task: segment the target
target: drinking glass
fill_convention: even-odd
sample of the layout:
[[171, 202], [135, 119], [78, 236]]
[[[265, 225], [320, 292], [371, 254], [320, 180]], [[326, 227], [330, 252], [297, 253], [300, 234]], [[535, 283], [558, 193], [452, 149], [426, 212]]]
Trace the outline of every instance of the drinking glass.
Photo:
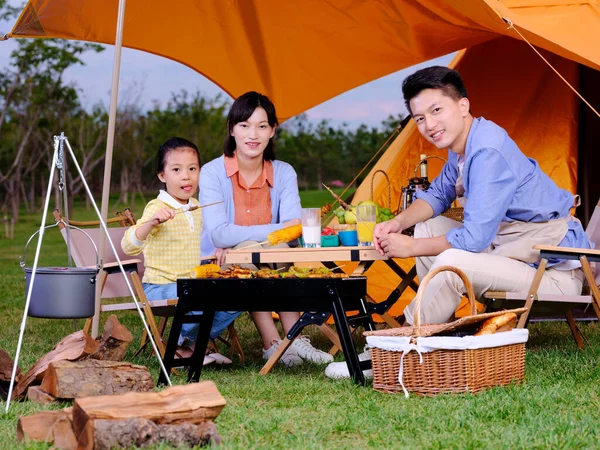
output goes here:
[[321, 248], [321, 208], [303, 208], [301, 217], [302, 229], [302, 234], [305, 248]]
[[357, 227], [359, 246], [373, 246], [373, 231], [376, 225], [377, 207], [374, 205], [359, 205], [356, 207]]

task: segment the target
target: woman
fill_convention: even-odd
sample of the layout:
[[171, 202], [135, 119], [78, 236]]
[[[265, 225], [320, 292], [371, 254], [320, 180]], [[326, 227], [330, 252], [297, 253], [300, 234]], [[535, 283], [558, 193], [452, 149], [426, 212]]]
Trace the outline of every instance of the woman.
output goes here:
[[[227, 249], [245, 246], [255, 242], [263, 242], [270, 232], [300, 223], [301, 207], [295, 171], [288, 163], [275, 160], [273, 139], [278, 123], [274, 105], [267, 97], [256, 92], [248, 92], [235, 100], [228, 115], [228, 135], [225, 141], [224, 155], [208, 163], [202, 169], [200, 179], [200, 202], [205, 204], [223, 201], [223, 203], [203, 210], [202, 255], [216, 254], [219, 258], [218, 263], [222, 266]], [[300, 336], [279, 360], [289, 366], [300, 364], [305, 360], [320, 363], [332, 362], [333, 356], [314, 348], [306, 337]], [[252, 312], [251, 316], [263, 340], [263, 358], [268, 359], [281, 342], [271, 314], [267, 312]], [[281, 312], [280, 317], [285, 334], [300, 317], [296, 312]]]

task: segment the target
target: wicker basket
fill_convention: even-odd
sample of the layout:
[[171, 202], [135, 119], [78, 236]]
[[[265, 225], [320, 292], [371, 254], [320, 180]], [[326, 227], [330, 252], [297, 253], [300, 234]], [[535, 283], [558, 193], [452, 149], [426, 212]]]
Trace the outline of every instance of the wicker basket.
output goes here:
[[[470, 336], [470, 342], [486, 342], [490, 346], [483, 348], [452, 350], [442, 348], [427, 352], [397, 351], [385, 350], [372, 344], [371, 352], [373, 371], [373, 389], [387, 393], [404, 393], [407, 397], [409, 392], [423, 396], [433, 396], [445, 393], [475, 393], [489, 387], [523, 382], [524, 378], [526, 329], [484, 336]], [[459, 275], [465, 284], [473, 315], [475, 308], [475, 300], [471, 284], [463, 272], [453, 267], [444, 266], [431, 271], [422, 281], [415, 300], [415, 322], [412, 338], [398, 336], [386, 338], [410, 340], [411, 344], [423, 343], [433, 338], [420, 337], [420, 307], [424, 290], [431, 278], [440, 272], [449, 270]], [[462, 338], [448, 337], [435, 337], [437, 343], [455, 341]], [[499, 339], [521, 342], [505, 345], [493, 346]], [[377, 332], [370, 332], [369, 336], [377, 336]], [[514, 333], [514, 340], [510, 334]]]

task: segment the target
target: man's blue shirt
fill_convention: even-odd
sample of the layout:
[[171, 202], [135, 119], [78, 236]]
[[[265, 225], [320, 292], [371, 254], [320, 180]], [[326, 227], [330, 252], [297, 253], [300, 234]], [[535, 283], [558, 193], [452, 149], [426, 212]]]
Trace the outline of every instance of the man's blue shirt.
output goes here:
[[[463, 175], [464, 195], [467, 199], [463, 225], [448, 232], [446, 238], [453, 248], [480, 253], [492, 243], [501, 221], [544, 222], [569, 216], [573, 201], [573, 195], [567, 191], [558, 187], [539, 167], [536, 161], [525, 156], [503, 128], [483, 118], [476, 118], [473, 122], [467, 139]], [[448, 161], [444, 166], [441, 173], [432, 183], [428, 190], [417, 192], [416, 197], [425, 201], [434, 209], [434, 218], [448, 209], [456, 198], [456, 183], [458, 176], [458, 155], [449, 150]], [[565, 247], [590, 248], [589, 240], [580, 223], [570, 219], [568, 232], [559, 245]], [[555, 264], [560, 261], [551, 261]]]

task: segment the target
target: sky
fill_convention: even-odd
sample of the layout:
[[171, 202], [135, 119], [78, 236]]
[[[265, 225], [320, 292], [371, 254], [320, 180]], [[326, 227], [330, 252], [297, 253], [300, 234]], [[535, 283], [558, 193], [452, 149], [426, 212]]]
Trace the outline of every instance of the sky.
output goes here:
[[[325, 119], [335, 126], [347, 125], [351, 130], [362, 124], [370, 126], [378, 126], [390, 115], [407, 114], [402, 98], [401, 85], [404, 78], [419, 68], [435, 64], [447, 66], [453, 55], [448, 55], [394, 73], [346, 92], [307, 111], [308, 119], [316, 123]], [[165, 106], [172, 93], [184, 89], [190, 92], [199, 91], [211, 99], [221, 92], [228, 99], [227, 94], [209, 80], [186, 66], [162, 57], [135, 50], [124, 48], [122, 54], [119, 93], [120, 100], [127, 95], [139, 95], [142, 108], [151, 108], [156, 103]], [[69, 68], [65, 74], [65, 81], [75, 83], [80, 89], [83, 106], [87, 109], [100, 102], [108, 108], [113, 66], [114, 50], [113, 46], [106, 46], [106, 50], [100, 53], [89, 52], [81, 56], [86, 65]], [[11, 39], [7, 41], [0, 41], [0, 70], [9, 65], [10, 52], [16, 48], [16, 41]], [[0, 34], [9, 33], [12, 23], [0, 22]]]

